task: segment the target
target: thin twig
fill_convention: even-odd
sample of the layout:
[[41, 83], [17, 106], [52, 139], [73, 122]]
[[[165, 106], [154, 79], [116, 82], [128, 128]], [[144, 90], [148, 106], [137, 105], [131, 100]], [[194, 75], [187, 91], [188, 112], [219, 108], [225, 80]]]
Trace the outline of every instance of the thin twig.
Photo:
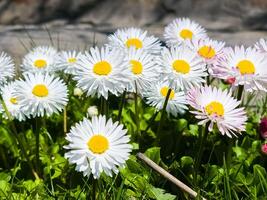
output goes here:
[[[196, 192], [188, 186], [182, 182], [172, 175], [165, 170], [150, 159], [143, 154], [141, 153], [137, 153], [137, 157], [143, 161], [149, 166], [160, 174], [173, 183], [178, 187], [189, 194], [193, 197], [197, 197], [198, 196], [197, 192]], [[203, 197], [202, 198], [203, 200], [207, 200]]]

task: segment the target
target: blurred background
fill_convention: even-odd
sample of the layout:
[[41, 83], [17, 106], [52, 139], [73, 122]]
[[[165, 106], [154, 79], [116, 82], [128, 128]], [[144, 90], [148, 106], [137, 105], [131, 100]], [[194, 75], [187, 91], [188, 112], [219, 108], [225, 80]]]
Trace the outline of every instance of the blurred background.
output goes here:
[[267, 0], [0, 0], [0, 49], [12, 54], [12, 55], [21, 57], [33, 43], [38, 45], [51, 43], [64, 49], [83, 49], [93, 44], [94, 41], [100, 45], [106, 42], [106, 35], [111, 33], [118, 28], [136, 26], [146, 29], [151, 33], [161, 38], [165, 25], [176, 17], [189, 17], [199, 23], [207, 29], [210, 37], [220, 40], [224, 40], [228, 45], [241, 44], [251, 45], [260, 38], [267, 36]]

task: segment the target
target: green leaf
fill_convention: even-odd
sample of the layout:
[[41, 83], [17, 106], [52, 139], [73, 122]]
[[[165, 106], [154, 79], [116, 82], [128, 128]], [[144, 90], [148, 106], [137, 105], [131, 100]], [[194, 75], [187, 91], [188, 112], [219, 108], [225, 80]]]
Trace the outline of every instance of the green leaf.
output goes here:
[[178, 131], [181, 132], [186, 128], [188, 123], [186, 119], [179, 119], [177, 122]]
[[152, 186], [149, 190], [149, 192], [153, 195], [156, 200], [173, 200], [177, 197], [176, 196], [169, 193], [166, 193], [164, 189], [153, 187]]
[[147, 156], [156, 163], [159, 164], [161, 160], [160, 155], [160, 147], [154, 147], [147, 149], [145, 153], [146, 157]]
[[193, 158], [189, 156], [184, 156], [179, 160], [181, 161], [181, 165], [182, 167], [191, 166], [193, 163]]

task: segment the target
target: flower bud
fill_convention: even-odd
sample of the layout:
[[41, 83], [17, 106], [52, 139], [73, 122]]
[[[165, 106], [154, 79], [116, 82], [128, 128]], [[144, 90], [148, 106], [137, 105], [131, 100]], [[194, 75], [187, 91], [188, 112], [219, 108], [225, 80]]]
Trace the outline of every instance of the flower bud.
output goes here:
[[259, 131], [261, 135], [261, 136], [263, 139], [267, 139], [267, 117], [263, 117], [265, 118], [262, 118], [259, 126]]
[[89, 116], [91, 117], [99, 115], [98, 114], [98, 110], [96, 106], [90, 106], [87, 111]]
[[74, 96], [78, 96], [78, 97], [82, 96], [83, 92], [81, 89], [76, 87], [74, 90]]
[[267, 143], [266, 143], [262, 145], [261, 150], [264, 155], [267, 155]]

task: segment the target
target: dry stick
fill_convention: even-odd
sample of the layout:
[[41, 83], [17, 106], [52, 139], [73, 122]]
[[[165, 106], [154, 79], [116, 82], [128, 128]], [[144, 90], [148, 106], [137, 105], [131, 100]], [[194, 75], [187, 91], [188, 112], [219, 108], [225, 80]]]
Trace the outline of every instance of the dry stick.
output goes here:
[[[150, 159], [143, 154], [141, 153], [137, 153], [137, 157], [143, 161], [149, 166], [152, 168], [167, 179], [173, 183], [178, 187], [189, 194], [193, 197], [197, 197], [197, 192], [196, 192], [172, 175], [165, 170]], [[202, 198], [203, 200], [207, 200], [203, 197]]]

